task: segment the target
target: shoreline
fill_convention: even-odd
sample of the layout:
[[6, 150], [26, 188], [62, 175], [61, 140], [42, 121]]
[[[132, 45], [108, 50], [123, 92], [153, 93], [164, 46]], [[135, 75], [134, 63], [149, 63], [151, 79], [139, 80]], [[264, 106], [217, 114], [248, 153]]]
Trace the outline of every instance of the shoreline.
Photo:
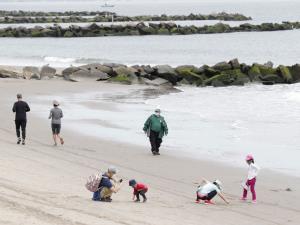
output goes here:
[[[85, 91], [88, 83], [74, 83], [50, 81], [0, 80], [0, 98], [4, 107], [0, 107], [1, 115], [11, 114], [11, 119], [3, 121], [0, 126], [1, 162], [0, 178], [1, 187], [0, 206], [6, 216], [2, 217], [0, 221], [5, 221], [17, 225], [20, 218], [26, 218], [24, 224], [58, 224], [68, 225], [76, 223], [85, 225], [92, 224], [106, 224], [110, 225], [123, 224], [137, 225], [142, 223], [149, 225], [163, 224], [168, 225], [179, 225], [186, 221], [192, 225], [199, 224], [199, 215], [204, 224], [235, 224], [248, 225], [253, 223], [267, 225], [290, 224], [296, 225], [299, 220], [299, 193], [300, 179], [282, 175], [268, 171], [262, 170], [257, 184], [258, 204], [254, 205], [239, 202], [238, 198], [241, 192], [240, 181], [246, 174], [246, 169], [238, 169], [229, 167], [222, 164], [209, 161], [194, 160], [166, 155], [159, 157], [154, 157], [145, 149], [135, 146], [83, 136], [76, 133], [62, 130], [67, 145], [53, 149], [49, 124], [47, 125], [46, 119], [42, 120], [29, 113], [28, 134], [28, 142], [26, 146], [17, 146], [14, 141], [13, 115], [6, 106], [13, 102], [16, 90], [22, 91], [25, 96], [47, 95], [52, 93], [53, 82], [56, 82], [57, 91], [71, 93]], [[103, 204], [90, 201], [91, 194], [83, 188], [87, 177], [98, 170], [104, 171], [110, 163], [116, 165], [120, 172], [119, 176], [126, 179], [120, 192], [113, 197], [114, 201], [110, 204]], [[199, 182], [202, 176], [212, 180], [218, 178], [223, 181], [226, 195], [232, 203], [228, 206], [224, 205], [221, 200], [216, 199], [217, 205], [213, 206], [198, 205], [193, 203], [196, 186], [193, 182]], [[148, 184], [150, 188], [148, 196], [149, 200], [148, 204], [135, 204], [130, 202], [131, 190], [127, 187], [126, 180], [135, 178]], [[109, 84], [97, 84], [90, 82], [88, 86], [90, 90], [100, 88], [106, 92], [114, 92], [117, 86]], [[285, 191], [288, 187], [293, 191]], [[279, 213], [274, 217], [274, 211]], [[213, 213], [214, 216], [206, 216]], [[20, 211], [20, 207], [25, 210]]]

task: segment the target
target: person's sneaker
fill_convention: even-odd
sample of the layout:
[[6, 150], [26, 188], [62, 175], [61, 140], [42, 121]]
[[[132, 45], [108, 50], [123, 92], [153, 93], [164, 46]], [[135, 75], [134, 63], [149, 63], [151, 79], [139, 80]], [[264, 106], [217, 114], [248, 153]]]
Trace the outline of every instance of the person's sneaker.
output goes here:
[[105, 202], [112, 202], [112, 199], [110, 198], [101, 198], [100, 201]]
[[213, 202], [209, 200], [205, 200], [204, 203], [208, 205], [214, 205], [214, 203]]
[[22, 145], [25, 145], [25, 140], [22, 140]]
[[252, 204], [256, 204], [258, 202], [256, 200], [252, 200]]
[[21, 143], [21, 139], [19, 138], [17, 142], [17, 144], [20, 144]]
[[64, 145], [64, 139], [62, 138], [60, 138], [60, 141], [61, 145]]
[[147, 201], [146, 197], [144, 200], [143, 198], [143, 203], [146, 203]]
[[133, 202], [140, 202], [140, 199], [137, 199]]
[[160, 155], [160, 153], [158, 152], [156, 152], [156, 155]]
[[247, 201], [247, 198], [241, 197], [240, 200], [243, 201]]

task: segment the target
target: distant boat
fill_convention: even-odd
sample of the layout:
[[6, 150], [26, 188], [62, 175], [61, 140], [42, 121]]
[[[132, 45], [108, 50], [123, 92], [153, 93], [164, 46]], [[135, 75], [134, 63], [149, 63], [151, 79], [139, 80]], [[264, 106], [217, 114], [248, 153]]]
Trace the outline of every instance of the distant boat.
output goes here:
[[108, 4], [106, 1], [105, 4], [101, 5], [101, 7], [106, 8], [111, 8], [115, 6], [112, 4]]

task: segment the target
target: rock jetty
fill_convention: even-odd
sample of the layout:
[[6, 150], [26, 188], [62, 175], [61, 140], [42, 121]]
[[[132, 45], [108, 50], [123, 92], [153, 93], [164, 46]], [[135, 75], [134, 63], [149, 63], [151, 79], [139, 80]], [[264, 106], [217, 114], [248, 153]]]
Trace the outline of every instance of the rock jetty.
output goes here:
[[19, 11], [0, 11], [0, 23], [69, 23], [76, 22], [80, 23], [89, 22], [110, 22], [113, 15], [114, 21], [118, 22], [141, 21], [166, 21], [205, 20], [211, 20], [234, 21], [245, 21], [250, 20], [253, 18], [237, 13], [226, 13], [226, 12], [207, 14], [209, 15], [201, 14], [194, 14], [192, 13], [188, 15], [168, 15], [164, 14], [160, 15], [149, 15], [131, 16], [127, 16], [117, 15], [116, 13], [108, 12], [71, 12], [73, 11], [65, 12], [41, 12]]
[[127, 36], [150, 35], [179, 35], [202, 34], [228, 33], [239, 32], [247, 32], [276, 31], [287, 30], [300, 29], [300, 22], [284, 22], [279, 24], [277, 23], [265, 23], [258, 25], [254, 25], [248, 23], [233, 27], [229, 26], [228, 24], [218, 23], [214, 25], [207, 25], [199, 27], [195, 26], [181, 26], [171, 22], [167, 23], [152, 23], [146, 24], [142, 22], [137, 24], [115, 25], [105, 26], [94, 23], [88, 26], [84, 27], [73, 25], [65, 28], [58, 25], [42, 27], [43, 26], [36, 26], [32, 28], [20, 27], [14, 27], [16, 28], [9, 27], [0, 29], [0, 37], [55, 37], [59, 38], [63, 37], [67, 38], [76, 37], [90, 37], [113, 36]]
[[77, 67], [72, 66], [64, 69], [59, 75], [55, 68], [47, 66], [41, 68], [33, 67], [23, 67], [23, 73], [18, 74], [16, 72], [0, 69], [0, 78], [35, 79], [39, 80], [50, 79], [60, 79], [74, 82], [91, 81], [102, 81], [126, 84], [143, 84], [159, 86], [164, 85], [174, 86], [183, 84], [201, 87], [210, 86], [218, 87], [231, 86], [242, 86], [249, 83], [261, 83], [265, 85], [284, 84], [291, 84], [300, 82], [300, 64], [296, 64], [292, 66], [287, 66], [281, 65], [274, 67], [272, 62], [268, 62], [264, 64], [255, 63], [251, 65], [239, 62], [238, 59], [233, 59], [227, 62], [220, 62], [212, 66], [204, 65], [200, 67], [192, 65], [184, 65], [176, 67], [172, 67], [168, 65], [159, 65], [155, 66], [145, 65], [140, 65], [128, 66], [121, 64], [108, 63], [102, 64], [95, 63]]

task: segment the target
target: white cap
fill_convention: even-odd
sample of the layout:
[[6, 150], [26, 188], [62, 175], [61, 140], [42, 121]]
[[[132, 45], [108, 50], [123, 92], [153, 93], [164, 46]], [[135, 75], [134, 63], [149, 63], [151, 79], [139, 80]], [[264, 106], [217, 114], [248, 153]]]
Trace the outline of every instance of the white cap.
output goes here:
[[161, 112], [160, 106], [158, 106], [155, 108], [155, 112]]
[[60, 103], [56, 100], [54, 100], [53, 103], [53, 105], [58, 106], [59, 104]]
[[114, 174], [118, 173], [117, 172], [117, 171], [116, 167], [112, 166], [111, 165], [108, 169], [108, 172]]

